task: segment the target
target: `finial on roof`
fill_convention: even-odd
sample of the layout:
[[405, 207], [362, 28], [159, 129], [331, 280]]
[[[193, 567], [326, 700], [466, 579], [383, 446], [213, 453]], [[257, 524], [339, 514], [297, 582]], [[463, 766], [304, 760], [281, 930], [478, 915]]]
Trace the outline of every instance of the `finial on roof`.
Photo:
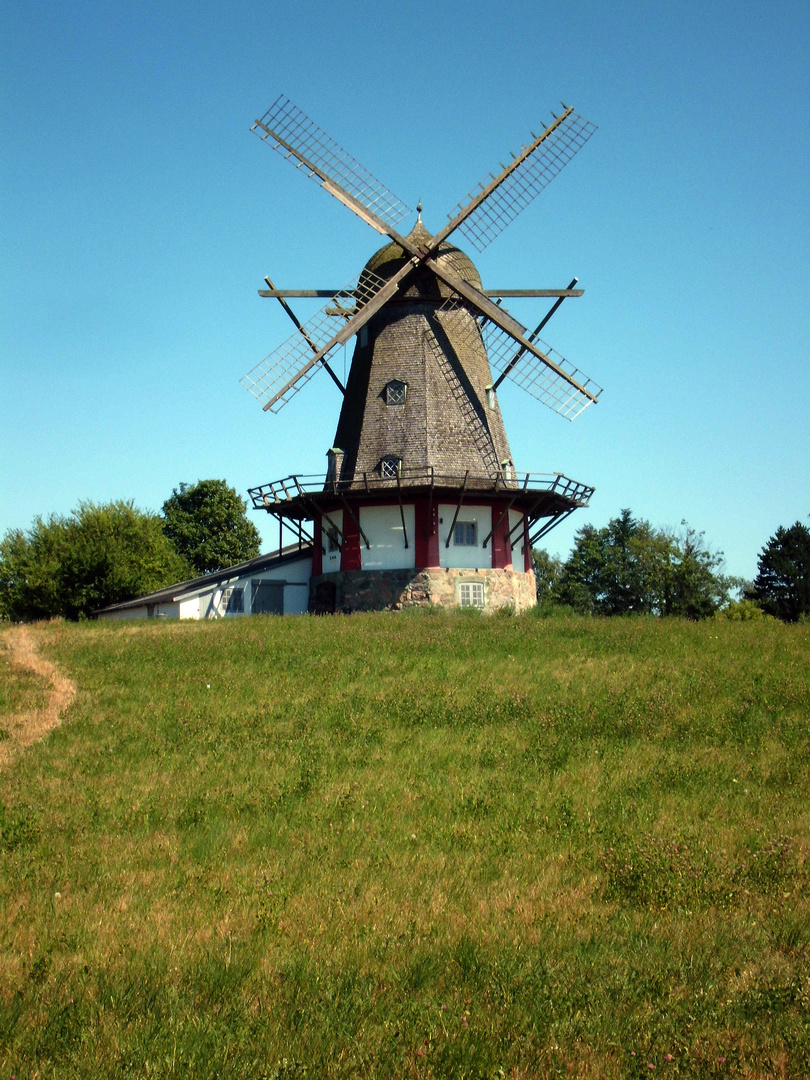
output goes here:
[[421, 218], [422, 208], [421, 199], [417, 205], [417, 215], [418, 213], [417, 223], [421, 223]]

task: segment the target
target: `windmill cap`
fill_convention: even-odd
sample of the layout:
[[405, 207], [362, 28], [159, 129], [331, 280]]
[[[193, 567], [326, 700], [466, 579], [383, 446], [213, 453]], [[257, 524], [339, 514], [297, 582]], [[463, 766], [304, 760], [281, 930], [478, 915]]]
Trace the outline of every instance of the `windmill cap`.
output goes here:
[[[419, 267], [405, 281], [402, 295], [410, 299], [428, 299], [445, 298], [450, 295], [450, 288], [425, 267]], [[440, 244], [437, 255], [438, 265], [444, 265], [464, 280], [480, 290], [482, 286], [479, 273], [469, 256], [458, 248], [445, 241]], [[390, 242], [378, 250], [368, 261], [364, 269], [387, 281], [411, 258], [398, 243]], [[424, 226], [420, 218], [406, 238], [417, 247], [428, 245], [433, 238]]]

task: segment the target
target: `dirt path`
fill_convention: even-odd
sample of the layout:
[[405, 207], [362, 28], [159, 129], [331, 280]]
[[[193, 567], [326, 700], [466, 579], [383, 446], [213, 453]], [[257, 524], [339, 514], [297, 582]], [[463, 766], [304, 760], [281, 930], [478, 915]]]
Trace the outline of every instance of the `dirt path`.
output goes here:
[[29, 669], [48, 681], [51, 687], [47, 703], [44, 708], [13, 714], [5, 719], [4, 723], [10, 737], [0, 742], [0, 769], [18, 757], [28, 746], [43, 738], [59, 724], [61, 715], [69, 706], [76, 693], [75, 683], [63, 675], [53, 663], [39, 654], [35, 632], [28, 627], [20, 625], [0, 634], [0, 647], [6, 650], [13, 665]]

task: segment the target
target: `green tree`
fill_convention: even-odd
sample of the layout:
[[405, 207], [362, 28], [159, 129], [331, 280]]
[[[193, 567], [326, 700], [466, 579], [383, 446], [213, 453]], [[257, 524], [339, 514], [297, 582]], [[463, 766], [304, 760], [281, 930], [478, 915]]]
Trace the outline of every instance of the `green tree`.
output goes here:
[[553, 556], [543, 549], [532, 549], [532, 559], [536, 585], [537, 603], [542, 609], [553, 605], [555, 593], [563, 567], [563, 563], [560, 559]]
[[741, 587], [742, 581], [722, 574], [723, 558], [722, 553], [712, 551], [705, 545], [704, 534], [697, 532], [682, 521], [683, 530], [680, 536], [672, 536], [671, 545], [670, 577], [661, 613], [693, 619], [709, 618], [727, 604], [732, 590]]
[[223, 480], [202, 480], [193, 485], [182, 484], [163, 505], [164, 532], [179, 553], [202, 575], [249, 559], [259, 554], [260, 540], [258, 529], [246, 518], [246, 502]]
[[788, 622], [795, 622], [801, 617], [810, 614], [810, 530], [799, 522], [789, 528], [779, 527], [758, 556], [758, 574], [753, 584], [752, 597], [765, 612]]
[[721, 574], [722, 556], [708, 551], [701, 534], [685, 525], [681, 536], [653, 528], [649, 522], [634, 518], [628, 508], [601, 529], [586, 524], [576, 535], [574, 548], [551, 591], [552, 599], [582, 612], [606, 615], [644, 614], [673, 615], [695, 619], [710, 616], [725, 603], [735, 582]]
[[67, 517], [53, 515], [46, 520], [38, 517], [28, 532], [11, 529], [0, 542], [0, 614], [7, 619], [23, 621], [60, 616], [71, 619], [87, 617], [95, 610], [150, 592], [193, 575], [190, 566], [177, 553], [164, 535], [160, 517], [138, 511], [130, 501], [120, 501], [102, 505], [84, 501]]
[[576, 534], [574, 548], [562, 571], [557, 591], [558, 600], [581, 611], [604, 615], [655, 613], [662, 607], [670, 554], [669, 544], [653, 531], [649, 523], [633, 518], [630, 510], [626, 509], [600, 530], [588, 524]]

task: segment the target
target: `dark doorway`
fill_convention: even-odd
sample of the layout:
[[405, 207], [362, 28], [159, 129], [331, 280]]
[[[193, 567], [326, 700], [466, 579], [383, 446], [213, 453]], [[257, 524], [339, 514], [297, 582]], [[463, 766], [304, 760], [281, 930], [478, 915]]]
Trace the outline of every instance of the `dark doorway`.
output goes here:
[[315, 584], [310, 600], [310, 605], [311, 609], [314, 614], [330, 614], [335, 612], [336, 606], [336, 586], [334, 581], [322, 581]]
[[284, 606], [283, 600], [284, 586], [282, 582], [268, 581], [252, 581], [252, 614], [283, 614]]

